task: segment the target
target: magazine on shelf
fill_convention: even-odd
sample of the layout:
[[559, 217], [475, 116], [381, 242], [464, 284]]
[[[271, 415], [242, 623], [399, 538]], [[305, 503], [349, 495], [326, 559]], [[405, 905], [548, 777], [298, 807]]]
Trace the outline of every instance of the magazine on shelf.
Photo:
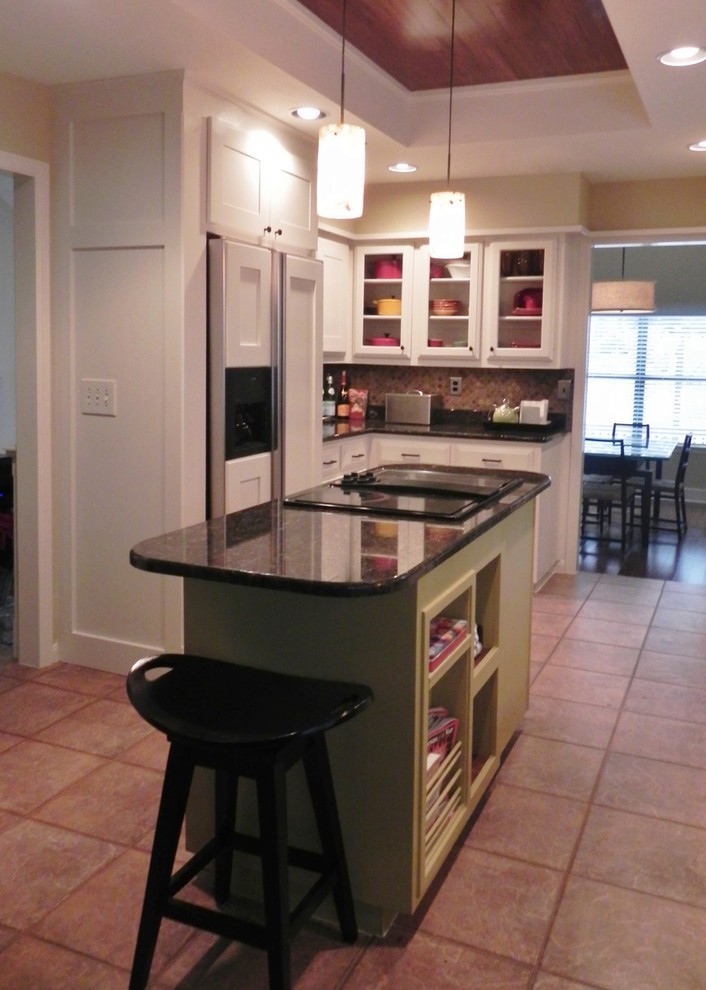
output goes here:
[[458, 719], [451, 716], [444, 707], [431, 707], [428, 714], [428, 734], [427, 753], [432, 754], [439, 754], [443, 759], [451, 750], [455, 743], [458, 730]]

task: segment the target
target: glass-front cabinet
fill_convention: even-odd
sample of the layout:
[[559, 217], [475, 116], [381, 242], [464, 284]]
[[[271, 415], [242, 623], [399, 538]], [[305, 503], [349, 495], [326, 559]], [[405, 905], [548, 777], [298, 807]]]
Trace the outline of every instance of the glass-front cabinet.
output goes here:
[[477, 362], [481, 357], [480, 343], [482, 246], [478, 243], [466, 243], [462, 258], [453, 261], [431, 258], [428, 245], [420, 246], [415, 255], [413, 341], [414, 358], [423, 363], [435, 361], [446, 363]]
[[468, 365], [516, 367], [556, 367], [561, 360], [558, 318], [562, 303], [560, 277], [566, 265], [561, 237], [549, 235], [535, 238], [504, 237], [466, 242], [463, 257], [455, 261], [431, 258], [427, 244], [419, 242], [357, 246], [354, 252], [352, 357], [355, 361], [423, 365]]
[[353, 352], [356, 357], [371, 360], [382, 358], [407, 361], [411, 359], [414, 250], [411, 245], [356, 247], [354, 269], [354, 284], [355, 288], [354, 309]]
[[527, 362], [551, 362], [554, 356], [555, 334], [556, 243], [551, 239], [533, 240], [495, 240], [486, 246], [484, 284], [483, 340], [483, 360], [485, 364], [511, 364]]

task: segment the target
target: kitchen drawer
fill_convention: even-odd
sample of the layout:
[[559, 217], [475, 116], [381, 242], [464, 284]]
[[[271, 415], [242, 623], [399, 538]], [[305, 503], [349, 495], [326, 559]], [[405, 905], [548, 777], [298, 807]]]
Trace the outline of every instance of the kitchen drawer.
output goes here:
[[400, 436], [381, 437], [375, 436], [371, 442], [370, 466], [375, 467], [387, 464], [418, 464], [423, 463], [448, 465], [450, 461], [450, 453], [451, 445], [447, 442], [442, 440], [426, 439], [422, 440], [410, 437]]
[[358, 438], [341, 441], [340, 460], [341, 473], [346, 473], [354, 471], [358, 472], [366, 470], [368, 463], [368, 451], [367, 440], [363, 437], [356, 437]]
[[451, 464], [456, 466], [531, 471], [538, 470], [538, 454], [534, 447], [527, 444], [499, 443], [486, 443], [481, 441], [466, 443], [458, 442], [453, 444], [451, 452]]
[[326, 481], [337, 477], [342, 473], [341, 464], [342, 444], [339, 442], [333, 442], [329, 441], [322, 445], [322, 457], [321, 461], [322, 471], [322, 481]]

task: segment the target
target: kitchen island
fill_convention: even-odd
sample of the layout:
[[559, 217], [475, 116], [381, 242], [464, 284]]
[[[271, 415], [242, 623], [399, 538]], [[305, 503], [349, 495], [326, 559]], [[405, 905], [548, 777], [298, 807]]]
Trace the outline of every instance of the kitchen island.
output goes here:
[[[453, 523], [300, 508], [276, 501], [146, 541], [133, 548], [130, 561], [138, 568], [184, 578], [184, 651], [302, 675], [361, 681], [371, 685], [376, 699], [364, 716], [338, 728], [328, 739], [360, 928], [375, 935], [385, 932], [398, 912], [413, 912], [457, 840], [499, 766], [501, 755], [519, 726], [528, 702], [534, 504], [538, 494], [550, 485], [545, 475], [513, 472], [521, 483], [498, 501], [464, 521]], [[210, 823], [210, 781], [203, 775], [194, 789], [188, 822], [190, 846], [202, 840]], [[307, 808], [293, 798], [289, 830], [294, 843], [307, 844], [314, 830]], [[430, 709], [448, 712], [447, 734], [429, 755], [427, 738]], [[293, 792], [304, 786], [292, 773]]]

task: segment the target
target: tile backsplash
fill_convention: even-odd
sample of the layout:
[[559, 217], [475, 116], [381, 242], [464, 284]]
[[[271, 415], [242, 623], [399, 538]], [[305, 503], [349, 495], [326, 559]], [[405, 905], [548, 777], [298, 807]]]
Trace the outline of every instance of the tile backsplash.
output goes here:
[[[572, 401], [557, 398], [557, 385], [560, 380], [574, 380], [574, 369], [548, 370], [497, 369], [473, 369], [454, 367], [414, 367], [326, 364], [324, 372], [332, 374], [337, 388], [342, 368], [346, 368], [349, 385], [369, 389], [369, 406], [384, 406], [386, 393], [420, 390], [426, 393], [438, 393], [442, 396], [445, 410], [489, 411], [506, 398], [511, 405], [518, 405], [521, 400], [549, 399], [549, 413], [560, 414], [566, 417], [566, 428], [570, 431]], [[453, 376], [462, 379], [461, 395], [456, 396], [449, 395], [449, 378]]]

